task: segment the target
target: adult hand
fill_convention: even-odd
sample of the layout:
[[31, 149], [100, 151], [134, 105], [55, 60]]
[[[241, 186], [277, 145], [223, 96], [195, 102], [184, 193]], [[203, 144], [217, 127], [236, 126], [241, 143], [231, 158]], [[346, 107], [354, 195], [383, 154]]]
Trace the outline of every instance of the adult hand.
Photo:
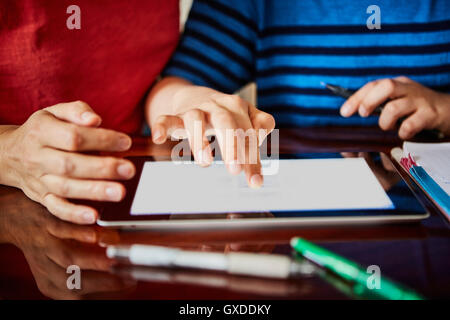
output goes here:
[[[98, 297], [105, 299], [106, 296], [119, 297], [135, 288], [135, 282], [112, 275], [109, 270], [116, 263], [106, 256], [106, 249], [97, 244], [102, 231], [95, 226], [77, 225], [63, 221], [49, 214], [46, 209], [34, 202], [19, 197], [18, 203], [7, 201], [2, 202], [0, 213], [0, 234], [7, 234], [6, 242], [11, 243], [20, 249], [24, 254], [37, 286], [42, 294], [53, 299], [82, 299]], [[77, 265], [81, 271], [81, 289], [72, 290], [68, 288], [67, 281], [71, 274], [67, 272], [68, 266]], [[4, 196], [2, 200], [17, 199], [17, 191], [13, 190], [9, 196]]]
[[0, 183], [18, 187], [31, 199], [42, 204], [53, 214], [63, 220], [81, 224], [90, 224], [96, 222], [97, 214], [95, 209], [88, 206], [72, 204], [66, 199], [83, 199], [103, 201], [119, 201], [125, 196], [125, 189], [121, 184], [109, 180], [119, 180], [130, 179], [135, 173], [135, 169], [132, 163], [126, 160], [112, 157], [105, 157], [83, 154], [89, 151], [124, 151], [130, 148], [131, 140], [127, 135], [110, 130], [98, 128], [102, 119], [85, 103], [79, 102], [63, 103], [36, 112], [20, 127], [11, 127], [0, 134], [0, 165], [3, 172], [0, 176]]
[[406, 118], [399, 127], [398, 133], [400, 138], [404, 139], [408, 139], [425, 129], [437, 129], [446, 134], [450, 134], [450, 95], [434, 91], [406, 77], [399, 77], [392, 79], [385, 79], [369, 82], [349, 98], [341, 108], [341, 114], [347, 118], [358, 111], [361, 116], [366, 117], [373, 113], [376, 108], [387, 100], [390, 100], [385, 106], [379, 118], [379, 126], [384, 130], [390, 130], [395, 129], [398, 121], [402, 118]]

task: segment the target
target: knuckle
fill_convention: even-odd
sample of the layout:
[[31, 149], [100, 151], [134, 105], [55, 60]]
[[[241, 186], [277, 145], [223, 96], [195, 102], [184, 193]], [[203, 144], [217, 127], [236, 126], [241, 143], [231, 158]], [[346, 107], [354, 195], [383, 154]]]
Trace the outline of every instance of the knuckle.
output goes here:
[[97, 134], [97, 143], [100, 145], [110, 145], [113, 141], [114, 143], [114, 139], [112, 139], [112, 135], [105, 131], [99, 131]]
[[71, 175], [70, 174], [74, 172], [75, 167], [71, 159], [67, 156], [64, 156], [59, 158], [59, 163], [58, 167], [59, 167], [58, 173], [63, 176]]
[[41, 203], [46, 207], [49, 212], [55, 216], [60, 217], [61, 217], [61, 214], [54, 202], [54, 196], [51, 194], [49, 192], [42, 196], [42, 198]]
[[203, 112], [201, 110], [197, 109], [194, 109], [187, 111], [185, 115], [186, 116], [190, 119], [202, 119], [203, 117]]
[[216, 101], [213, 99], [211, 98], [199, 104], [199, 109], [209, 111], [214, 110], [217, 106], [218, 105]]
[[101, 176], [104, 177], [112, 177], [116, 176], [116, 169], [117, 163], [116, 159], [112, 158], [113, 157], [109, 157], [104, 159], [98, 164], [100, 164], [100, 168], [99, 168]]
[[81, 140], [81, 136], [78, 129], [75, 125], [71, 125], [68, 130], [67, 130], [65, 135], [66, 145], [67, 149], [71, 151], [77, 151], [79, 148], [82, 142]]
[[43, 119], [51, 117], [54, 115], [49, 111], [54, 107], [48, 107], [39, 110], [33, 113], [30, 117], [30, 119], [32, 119], [36, 121], [41, 121]]
[[30, 156], [26, 154], [25, 155], [23, 159], [23, 164], [26, 170], [28, 171], [32, 171], [38, 167], [39, 166], [37, 162], [33, 156]]
[[372, 89], [373, 88], [378, 84], [379, 84], [379, 81], [377, 80], [369, 82], [366, 84], [366, 85], [368, 89]]
[[239, 105], [242, 101], [242, 100], [238, 95], [234, 95], [234, 94], [232, 95], [228, 95], [228, 100], [229, 98], [230, 103], [237, 105]]
[[36, 122], [32, 122], [28, 128], [27, 137], [27, 140], [30, 141], [29, 139], [31, 139], [31, 141], [35, 141], [39, 140], [39, 138], [41, 135], [41, 130], [40, 125]]
[[[39, 111], [31, 115], [26, 124], [28, 131], [27, 130], [29, 137], [33, 138], [38, 137], [41, 135], [42, 123], [41, 118], [45, 114]], [[40, 112], [39, 114], [37, 113]]]
[[367, 83], [348, 98], [348, 101], [350, 104], [355, 103], [355, 104], [364, 97], [363, 94], [363, 92], [369, 91], [373, 89], [376, 85], [378, 85], [380, 80], [376, 80]]
[[395, 80], [391, 79], [385, 79], [384, 81], [383, 79], [383, 84], [388, 92], [391, 93], [393, 93], [394, 92], [396, 88], [396, 84]]
[[231, 107], [233, 107], [235, 110], [248, 112], [248, 104], [245, 100], [241, 98], [237, 95], [231, 95], [229, 96]]
[[398, 103], [394, 102], [389, 102], [385, 107], [385, 112], [394, 117], [398, 115], [400, 111], [401, 108]]
[[60, 180], [57, 187], [58, 187], [59, 192], [58, 193], [63, 197], [67, 197], [70, 195], [70, 191], [71, 189], [70, 184], [68, 179], [60, 179]]
[[396, 78], [397, 80], [407, 82], [411, 81], [411, 79], [407, 77], [402, 75], [403, 76], [400, 76]]
[[105, 193], [105, 189], [104, 186], [99, 183], [92, 183], [92, 185], [90, 187], [90, 193], [94, 200], [95, 200], [99, 201], [104, 200], [103, 194]]
[[72, 102], [73, 107], [81, 109], [85, 109], [89, 106], [88, 105], [86, 102], [79, 100]]
[[215, 117], [218, 122], [223, 123], [227, 123], [231, 121], [232, 120], [232, 116], [231, 116], [229, 111], [224, 110], [220, 110], [215, 112]]
[[32, 124], [39, 124], [39, 122], [35, 120], [37, 120], [43, 116], [47, 113], [46, 109], [42, 109], [35, 112], [29, 117], [29, 121], [32, 122], [34, 123]]

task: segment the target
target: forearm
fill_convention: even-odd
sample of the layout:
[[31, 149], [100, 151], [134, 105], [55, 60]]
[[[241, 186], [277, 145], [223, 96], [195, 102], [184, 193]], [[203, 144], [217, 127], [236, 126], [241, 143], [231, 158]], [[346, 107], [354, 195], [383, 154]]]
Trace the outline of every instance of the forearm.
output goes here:
[[173, 115], [173, 104], [176, 93], [180, 91], [179, 90], [193, 85], [189, 82], [181, 78], [175, 77], [167, 77], [162, 80], [153, 87], [147, 98], [145, 107], [147, 123], [151, 126], [153, 125], [160, 115]]
[[11, 168], [8, 164], [8, 155], [11, 151], [9, 148], [9, 143], [8, 143], [12, 131], [18, 128], [18, 126], [6, 125], [0, 125], [0, 184], [2, 185], [17, 186], [17, 182], [14, 176]]

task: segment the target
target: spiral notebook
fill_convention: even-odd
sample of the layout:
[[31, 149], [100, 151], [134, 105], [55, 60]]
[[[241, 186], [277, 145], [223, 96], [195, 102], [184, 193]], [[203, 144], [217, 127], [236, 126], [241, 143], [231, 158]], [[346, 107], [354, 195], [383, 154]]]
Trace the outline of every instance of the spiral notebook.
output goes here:
[[428, 195], [439, 209], [446, 214], [445, 216], [450, 222], [450, 143], [422, 143], [404, 142], [403, 149], [397, 148], [393, 149], [391, 153], [394, 159], [399, 162], [402, 166], [414, 179]]

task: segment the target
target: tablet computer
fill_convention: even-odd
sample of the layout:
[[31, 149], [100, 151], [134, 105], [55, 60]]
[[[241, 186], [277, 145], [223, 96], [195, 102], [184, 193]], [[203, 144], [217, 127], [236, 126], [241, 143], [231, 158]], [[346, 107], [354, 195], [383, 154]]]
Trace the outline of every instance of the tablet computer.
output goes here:
[[137, 173], [132, 180], [124, 182], [128, 194], [121, 203], [97, 203], [93, 205], [99, 210], [99, 218], [97, 222], [100, 226], [128, 229], [146, 229], [227, 228], [277, 226], [299, 226], [357, 224], [377, 224], [420, 221], [428, 216], [429, 201], [420, 191], [418, 187], [399, 166], [384, 154], [374, 153], [355, 154], [343, 153], [314, 153], [310, 154], [284, 155], [279, 159], [268, 159], [262, 160], [264, 184], [259, 190], [248, 187], [243, 173], [237, 176], [230, 175], [222, 162], [217, 161], [207, 168], [201, 168], [192, 161], [182, 161], [174, 162], [169, 159], [156, 159], [152, 157], [128, 157], [136, 165]]

